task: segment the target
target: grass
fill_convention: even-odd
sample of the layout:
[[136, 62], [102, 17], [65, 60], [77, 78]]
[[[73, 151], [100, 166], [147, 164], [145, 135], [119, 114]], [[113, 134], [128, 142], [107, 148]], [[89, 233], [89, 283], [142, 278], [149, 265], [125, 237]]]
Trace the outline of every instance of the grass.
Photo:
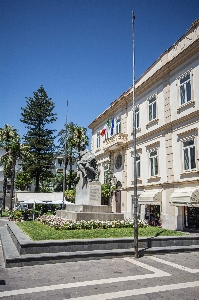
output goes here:
[[[104, 229], [82, 230], [56, 230], [46, 225], [44, 225], [37, 221], [26, 221], [22, 222], [15, 223], [33, 240], [53, 240], [76, 239], [82, 239], [105, 238], [117, 238], [130, 237], [134, 237], [134, 230], [131, 228], [118, 228]], [[139, 228], [138, 233], [139, 237], [163, 236], [180, 236], [185, 235], [184, 233], [160, 228], [156, 227], [149, 227], [145, 228]]]

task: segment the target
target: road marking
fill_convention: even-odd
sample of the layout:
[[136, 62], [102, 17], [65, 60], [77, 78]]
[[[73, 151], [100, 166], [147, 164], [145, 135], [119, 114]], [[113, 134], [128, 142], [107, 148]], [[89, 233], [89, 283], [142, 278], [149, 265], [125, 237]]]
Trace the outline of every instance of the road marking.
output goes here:
[[75, 288], [87, 286], [89, 286], [107, 284], [122, 282], [130, 281], [141, 280], [166, 276], [170, 276], [172, 275], [168, 273], [149, 266], [149, 265], [139, 262], [137, 260], [129, 258], [129, 261], [134, 264], [144, 268], [150, 271], [153, 269], [153, 273], [141, 275], [128, 276], [124, 277], [109, 278], [89, 281], [77, 282], [47, 286], [30, 288], [16, 290], [0, 292], [0, 298], [6, 297], [9, 296], [13, 296], [23, 294], [27, 294], [43, 292], [55, 290]]
[[138, 266], [146, 269], [149, 271], [156, 273], [156, 274], [160, 274], [160, 277], [162, 273], [162, 276], [165, 276], [163, 275], [165, 272], [152, 266], [150, 266], [137, 260], [133, 258], [128, 257], [124, 257], [123, 260], [125, 260]]
[[115, 299], [120, 298], [133, 296], [142, 295], [153, 293], [163, 292], [167, 291], [171, 291], [175, 290], [182, 289], [190, 288], [199, 287], [199, 281], [194, 281], [196, 282], [189, 282], [174, 284], [158, 286], [130, 290], [115, 292], [102, 294], [87, 296], [72, 298], [69, 299], [72, 300], [102, 300]]
[[178, 264], [167, 261], [164, 260], [153, 256], [149, 256], [151, 257], [147, 257], [155, 261], [168, 265], [181, 270], [191, 273], [198, 273], [199, 271], [199, 269], [193, 269], [182, 266]]

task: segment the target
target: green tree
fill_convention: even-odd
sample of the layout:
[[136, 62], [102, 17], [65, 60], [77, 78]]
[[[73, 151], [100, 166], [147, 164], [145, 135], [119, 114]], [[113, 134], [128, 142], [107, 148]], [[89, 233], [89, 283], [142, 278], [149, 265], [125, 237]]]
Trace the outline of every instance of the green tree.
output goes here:
[[16, 175], [15, 184], [15, 188], [22, 191], [26, 190], [31, 183], [32, 183], [32, 178], [31, 180], [30, 174], [27, 173], [23, 171], [21, 172]]
[[33, 93], [34, 97], [26, 97], [27, 106], [25, 108], [21, 108], [23, 112], [20, 114], [22, 115], [21, 122], [26, 123], [27, 133], [23, 136], [24, 144], [29, 147], [30, 155], [30, 160], [23, 161], [23, 168], [26, 172], [30, 174], [30, 177], [35, 179], [35, 191], [39, 192], [40, 180], [44, 181], [46, 179], [52, 174], [51, 168], [54, 158], [55, 149], [54, 142], [54, 134], [55, 130], [48, 128], [50, 124], [56, 121], [57, 117], [53, 111], [55, 106], [51, 98], [50, 99], [42, 85], [37, 91]]
[[10, 209], [12, 209], [12, 201], [14, 188], [15, 170], [16, 162], [20, 155], [20, 137], [17, 132], [18, 131], [11, 126], [6, 124], [4, 128], [0, 128], [0, 146], [5, 150], [5, 154], [1, 157], [1, 162], [3, 166], [4, 172], [3, 193], [3, 209], [5, 209], [5, 201], [6, 193], [7, 181], [9, 177], [11, 180], [10, 203]]
[[62, 192], [63, 190], [63, 185], [64, 175], [63, 173], [60, 173], [56, 174], [56, 175], [53, 180], [53, 188], [55, 192]]
[[83, 127], [78, 126], [78, 125], [73, 123], [73, 122], [68, 123], [70, 124], [65, 124], [65, 128], [61, 130], [58, 134], [58, 153], [64, 156], [65, 156], [65, 161], [64, 172], [66, 172], [67, 167], [69, 164], [69, 175], [68, 180], [66, 180], [67, 185], [69, 190], [73, 188], [74, 182], [74, 175], [73, 166], [77, 160], [79, 156], [80, 146], [81, 142], [85, 142], [86, 145], [88, 145], [88, 136], [86, 135], [87, 129]]

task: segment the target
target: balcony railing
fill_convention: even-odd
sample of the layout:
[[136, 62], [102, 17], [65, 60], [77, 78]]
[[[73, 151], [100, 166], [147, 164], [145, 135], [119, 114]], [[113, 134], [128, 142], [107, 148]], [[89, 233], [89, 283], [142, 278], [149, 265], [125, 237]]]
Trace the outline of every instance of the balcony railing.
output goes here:
[[117, 133], [119, 134], [116, 134], [103, 141], [104, 150], [107, 151], [111, 151], [119, 148], [126, 145], [126, 144], [128, 140], [128, 134], [121, 133]]

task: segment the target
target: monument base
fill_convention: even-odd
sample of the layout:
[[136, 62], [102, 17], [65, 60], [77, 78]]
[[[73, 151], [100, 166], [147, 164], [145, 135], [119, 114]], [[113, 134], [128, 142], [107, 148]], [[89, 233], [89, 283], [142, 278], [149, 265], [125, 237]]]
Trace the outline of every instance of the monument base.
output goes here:
[[75, 204], [80, 205], [101, 205], [101, 183], [97, 181], [87, 182], [87, 180], [83, 177], [82, 176], [82, 172], [78, 172], [77, 175], [80, 179], [76, 187], [76, 193]]
[[101, 206], [95, 205], [97, 206], [91, 205], [85, 205], [67, 204], [65, 210], [57, 210], [56, 213], [57, 216], [67, 220], [72, 220], [78, 221], [83, 220], [88, 221], [95, 220], [104, 221], [123, 220], [124, 218], [124, 214], [120, 213], [112, 213], [112, 207], [107, 205], [99, 205]]
[[101, 183], [97, 181], [93, 181], [89, 182], [84, 178], [82, 176], [82, 172], [78, 172], [77, 174], [80, 178], [80, 179], [76, 187], [76, 195], [75, 204], [67, 204], [65, 210], [57, 210], [56, 213], [57, 216], [67, 220], [78, 221], [83, 220], [87, 221], [96, 220], [103, 221], [124, 220], [124, 214], [120, 213], [112, 213], [112, 207], [107, 205], [101, 205]]

